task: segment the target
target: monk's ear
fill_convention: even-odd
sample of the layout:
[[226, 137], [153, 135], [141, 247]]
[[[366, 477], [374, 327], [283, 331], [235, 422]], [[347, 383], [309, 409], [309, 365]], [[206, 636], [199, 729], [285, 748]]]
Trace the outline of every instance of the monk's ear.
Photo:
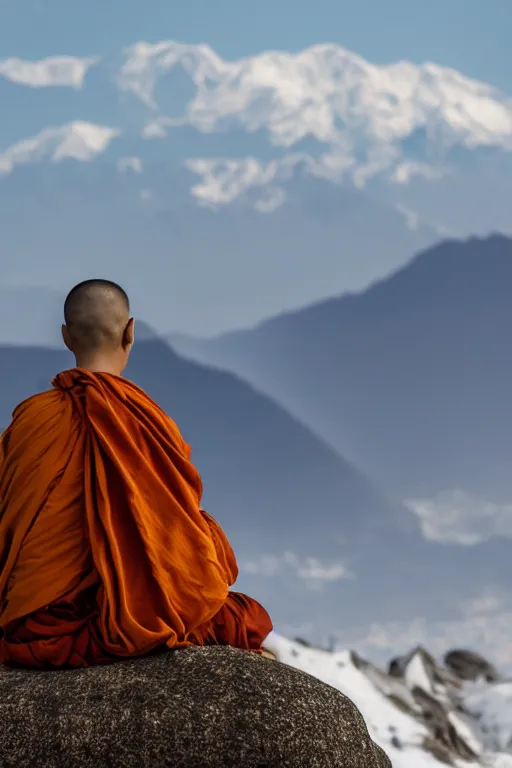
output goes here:
[[129, 321], [125, 328], [123, 342], [123, 346], [129, 348], [133, 347], [134, 341], [134, 331], [135, 321], [133, 317]]
[[65, 344], [69, 351], [73, 352], [73, 345], [69, 331], [66, 325], [62, 325], [61, 327], [62, 337]]

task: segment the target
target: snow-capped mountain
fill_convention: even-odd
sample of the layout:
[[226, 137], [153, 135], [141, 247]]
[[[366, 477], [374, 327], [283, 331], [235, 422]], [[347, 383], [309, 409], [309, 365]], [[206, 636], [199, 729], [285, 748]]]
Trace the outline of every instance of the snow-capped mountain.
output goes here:
[[168, 125], [190, 124], [206, 133], [221, 129], [231, 120], [240, 124], [249, 132], [268, 131], [273, 145], [291, 147], [310, 136], [329, 147], [335, 153], [354, 161], [357, 147], [366, 141], [369, 146], [388, 149], [390, 144], [403, 141], [419, 129], [427, 130], [433, 154], [440, 154], [451, 146], [496, 146], [512, 149], [512, 104], [488, 85], [466, 78], [457, 72], [430, 63], [419, 67], [407, 62], [378, 67], [336, 45], [317, 45], [300, 53], [266, 52], [254, 57], [232, 62], [223, 61], [209, 46], [188, 46], [169, 41], [155, 44], [139, 43], [128, 49], [117, 79], [120, 88], [133, 94], [158, 114], [170, 110], [173, 102], [162, 94], [162, 81], [178, 67], [185, 72], [194, 84], [195, 94], [182, 114], [169, 115], [148, 123], [145, 135], [156, 135]]
[[511, 724], [512, 720], [512, 683], [500, 680], [487, 682], [481, 678], [474, 682], [464, 682], [419, 647], [405, 657], [393, 661], [387, 674], [351, 651], [327, 652], [274, 634], [266, 645], [279, 661], [309, 674], [338, 689], [355, 703], [364, 717], [373, 740], [385, 750], [395, 768], [439, 768], [449, 765], [459, 768], [512, 768]]
[[[454, 162], [456, 150], [512, 150], [512, 100], [489, 85], [468, 78], [454, 70], [428, 63], [418, 66], [404, 60], [389, 66], [376, 66], [335, 44], [316, 45], [298, 53], [271, 51], [235, 61], [225, 61], [207, 45], [189, 45], [167, 40], [156, 43], [140, 42], [126, 48], [118, 58], [55, 56], [37, 62], [12, 58], [0, 61], [0, 77], [19, 87], [82, 90], [85, 98], [68, 101], [82, 111], [82, 121], [52, 128], [52, 134], [62, 137], [58, 153], [48, 149], [48, 125], [37, 125], [37, 132], [20, 135], [18, 141], [42, 148], [33, 157], [49, 156], [53, 161], [77, 155], [67, 148], [67, 133], [83, 135], [86, 124], [96, 152], [108, 149], [108, 140], [98, 145], [97, 136], [130, 136], [132, 148], [145, 155], [144, 143], [164, 138], [175, 140], [187, 128], [198, 132], [189, 139], [188, 164], [200, 180], [194, 192], [201, 201], [217, 205], [230, 202], [251, 186], [271, 185], [290, 166], [290, 157], [305, 158], [309, 172], [337, 182], [350, 182], [360, 189], [382, 178], [398, 190], [416, 180], [437, 182], [454, 174], [460, 161]], [[23, 158], [16, 143], [3, 148], [3, 171], [13, 168], [4, 158]], [[230, 137], [239, 131], [246, 137], [233, 148]], [[201, 136], [221, 136], [216, 143], [201, 142]], [[108, 112], [111, 123], [93, 125]], [[271, 208], [279, 204], [279, 193], [273, 192]], [[79, 159], [90, 159], [94, 155], [85, 153]], [[96, 98], [87, 93], [94, 87]]]
[[[147, 109], [144, 131], [145, 138], [161, 136], [173, 127], [190, 125], [205, 133], [226, 130], [229, 123], [243, 127], [249, 133], [265, 130], [274, 146], [289, 148], [310, 137], [329, 148], [336, 157], [345, 157], [348, 167], [355, 163], [359, 149], [367, 148], [367, 157], [377, 149], [381, 150], [382, 165], [394, 167], [397, 181], [405, 181], [410, 173], [421, 173], [421, 167], [404, 166], [397, 151], [390, 151], [390, 146], [408, 139], [418, 130], [426, 130], [432, 162], [454, 146], [512, 149], [512, 102], [491, 86], [465, 77], [456, 71], [428, 63], [419, 67], [409, 62], [399, 62], [390, 66], [376, 66], [336, 45], [317, 45], [298, 53], [269, 52], [236, 61], [225, 61], [206, 45], [185, 45], [170, 40], [154, 44], [139, 42], [125, 50], [120, 67], [116, 70], [97, 56], [84, 57], [57, 56], [37, 61], [28, 61], [12, 58], [0, 61], [0, 75], [10, 82], [35, 88], [67, 86], [76, 89], [84, 88], [93, 67], [106, 66], [120, 91], [133, 94]], [[176, 82], [171, 79], [178, 72], [187, 78], [191, 98], [176, 99]], [[377, 163], [367, 169], [369, 176], [378, 171]]]
[[[87, 259], [88, 271], [113, 270], [115, 253], [123, 252], [125, 281], [133, 293], [147, 274], [165, 275], [172, 247], [174, 281], [140, 308], [143, 315], [162, 332], [172, 329], [200, 334], [251, 325], [269, 315], [315, 301], [342, 290], [359, 290], [403, 265], [410, 255], [447, 235], [510, 231], [509, 201], [512, 194], [512, 101], [493, 87], [434, 64], [377, 66], [336, 45], [317, 45], [298, 53], [271, 51], [234, 61], [225, 61], [208, 46], [166, 42], [138, 42], [112, 56], [94, 50], [85, 56], [59, 55], [32, 61], [15, 58], [0, 60], [0, 97], [10, 120], [0, 121], [0, 221], [6, 252], [3, 277], [6, 284], [25, 284], [29, 274], [33, 283], [61, 290], [86, 275], [76, 264]], [[177, 284], [195, 284], [193, 293], [172, 292]], [[31, 229], [26, 231], [27, 205], [30, 209]], [[196, 274], [204, 274], [204, 287], [197, 285]], [[273, 275], [273, 290], [268, 290], [269, 269]], [[141, 272], [140, 251], [148, 260]]]

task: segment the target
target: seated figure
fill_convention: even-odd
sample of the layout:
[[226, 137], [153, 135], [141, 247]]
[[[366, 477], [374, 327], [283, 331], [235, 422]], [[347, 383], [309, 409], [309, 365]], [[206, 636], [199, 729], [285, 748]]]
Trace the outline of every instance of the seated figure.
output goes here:
[[65, 299], [63, 341], [76, 358], [76, 367], [56, 375], [52, 389], [27, 399], [15, 409], [11, 423], [0, 439], [0, 663], [43, 669], [88, 666], [194, 645], [227, 645], [259, 652], [272, 627], [268, 613], [255, 600], [230, 590], [237, 577], [237, 562], [228, 540], [216, 521], [201, 508], [202, 481], [190, 459], [190, 450], [173, 421], [137, 386], [122, 377], [135, 337], [127, 294], [117, 284], [102, 280], [90, 280], [76, 286]]

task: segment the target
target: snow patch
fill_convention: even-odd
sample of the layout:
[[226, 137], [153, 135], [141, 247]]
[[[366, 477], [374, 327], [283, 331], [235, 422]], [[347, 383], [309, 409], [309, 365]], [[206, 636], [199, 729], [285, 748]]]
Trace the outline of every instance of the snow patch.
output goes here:
[[313, 557], [300, 558], [293, 553], [287, 552], [280, 556], [272, 555], [264, 555], [254, 560], [240, 562], [240, 570], [250, 574], [273, 578], [284, 571], [290, 571], [310, 589], [315, 590], [322, 589], [325, 584], [353, 578], [352, 574], [345, 563], [340, 561], [323, 562]]
[[405, 670], [405, 680], [410, 690], [411, 689], [418, 688], [431, 695], [434, 694], [432, 683], [425, 667], [424, 661], [420, 653], [416, 652], [411, 659]]
[[374, 741], [382, 747], [391, 759], [394, 768], [440, 768], [443, 764], [423, 750], [423, 744], [428, 735], [426, 727], [410, 715], [398, 708], [369, 681], [365, 674], [354, 665], [350, 652], [346, 651], [332, 653], [304, 647], [273, 634], [264, 645], [275, 654], [280, 661], [315, 677], [338, 690], [352, 700], [361, 712]]
[[504, 683], [486, 684], [480, 683], [467, 686], [467, 694], [465, 700], [466, 707], [479, 721], [483, 729], [488, 747], [497, 750], [512, 750], [512, 682], [502, 682]]
[[[411, 688], [418, 687], [444, 703], [448, 710], [450, 698], [447, 689], [437, 682], [434, 687], [419, 651], [411, 655], [403, 680], [390, 677], [372, 665], [359, 660], [349, 651], [328, 652], [285, 639], [273, 632], [264, 645], [275, 655], [279, 661], [313, 676], [338, 690], [352, 700], [361, 712], [373, 740], [383, 748], [390, 758], [394, 768], [440, 768], [447, 763], [439, 761], [428, 747], [430, 733], [421, 719], [421, 714], [409, 692]], [[462, 705], [470, 713], [467, 717], [454, 706], [448, 713], [448, 720], [477, 757], [477, 761], [467, 762], [454, 756], [452, 764], [460, 768], [512, 768], [512, 755], [501, 751], [510, 748], [512, 736], [512, 682], [492, 686], [486, 685], [470, 687], [462, 695]], [[480, 729], [469, 715], [477, 716], [480, 726], [488, 729], [482, 741]]]

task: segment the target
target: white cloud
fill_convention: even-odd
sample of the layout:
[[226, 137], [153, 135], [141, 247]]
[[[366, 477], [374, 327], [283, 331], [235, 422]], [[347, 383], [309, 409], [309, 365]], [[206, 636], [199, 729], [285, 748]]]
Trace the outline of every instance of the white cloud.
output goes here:
[[48, 128], [33, 137], [19, 141], [0, 154], [0, 175], [9, 174], [16, 165], [48, 160], [55, 163], [67, 158], [72, 158], [84, 162], [91, 161], [96, 155], [105, 151], [113, 139], [120, 133], [117, 129], [85, 122], [77, 121], [63, 126]]
[[[508, 595], [489, 589], [483, 589], [480, 594], [462, 604], [451, 620], [430, 621], [419, 615], [405, 621], [399, 621], [356, 627], [347, 627], [331, 632], [336, 639], [337, 646], [355, 648], [364, 655], [380, 660], [388, 660], [392, 656], [406, 652], [418, 645], [422, 645], [435, 656], [440, 657], [453, 648], [465, 648], [482, 653], [494, 664], [501, 668], [512, 668], [512, 601]], [[287, 628], [280, 628], [282, 633]]]
[[240, 562], [240, 570], [248, 574], [272, 578], [284, 573], [289, 572], [304, 583], [306, 587], [312, 590], [322, 589], [326, 583], [333, 583], [344, 579], [353, 578], [345, 563], [340, 561], [330, 562], [324, 562], [312, 557], [300, 558], [289, 551], [280, 556], [270, 555], [264, 555], [254, 560]]
[[498, 612], [504, 608], [505, 602], [505, 598], [491, 591], [484, 591], [477, 596], [462, 603], [461, 608], [463, 615], [470, 619], [473, 617]]
[[[158, 87], [177, 67], [186, 72], [195, 88], [195, 93], [182, 114], [172, 118], [206, 132], [220, 130], [227, 124], [238, 124], [249, 132], [267, 130], [274, 144], [287, 148], [310, 136], [329, 145], [333, 151], [342, 145], [344, 156], [349, 146], [354, 158], [366, 142], [378, 155], [367, 159], [367, 174], [379, 169], [394, 142], [398, 143], [418, 131], [425, 131], [430, 142], [440, 149], [456, 144], [467, 146], [512, 146], [512, 104], [491, 85], [467, 78], [454, 70], [430, 64], [419, 66], [403, 61], [387, 66], [377, 66], [334, 44], [317, 45], [299, 52], [271, 51], [233, 61], [225, 61], [206, 45], [183, 45], [170, 40], [154, 44], [142, 42], [129, 48], [118, 78], [120, 88], [135, 95], [159, 116], [158, 133], [164, 131], [166, 87]], [[410, 168], [399, 171], [398, 179], [411, 172]]]
[[167, 122], [164, 118], [163, 120], [156, 120], [149, 123], [144, 126], [142, 133], [143, 138], [149, 139], [158, 138], [165, 138], [167, 135], [166, 125], [167, 127]]
[[495, 537], [503, 537], [512, 538], [512, 504], [498, 504], [473, 497], [460, 489], [438, 494], [434, 499], [407, 499], [405, 503], [419, 519], [423, 534], [427, 539], [440, 542], [454, 543], [466, 546], [473, 546]]
[[12, 82], [34, 88], [66, 86], [79, 90], [83, 85], [86, 75], [90, 68], [99, 62], [99, 57], [88, 57], [82, 58], [70, 56], [56, 56], [34, 61], [23, 60], [18, 58], [11, 58], [0, 60], [0, 75]]
[[132, 93], [148, 106], [153, 108], [157, 106], [154, 93], [159, 77], [171, 71], [175, 66], [180, 65], [185, 69], [197, 85], [206, 78], [215, 78], [219, 71], [228, 67], [208, 45], [192, 45], [182, 44], [171, 41], [163, 41], [153, 44], [146, 42], [139, 42], [127, 49], [125, 62], [119, 74], [118, 83], [121, 89]]
[[262, 191], [260, 199], [256, 202], [255, 207], [260, 213], [272, 213], [282, 206], [286, 199], [286, 193], [282, 188], [269, 186]]
[[[362, 189], [371, 178], [391, 167], [399, 157], [395, 148], [368, 153], [369, 160], [358, 165], [348, 152], [343, 153], [341, 147], [336, 147], [340, 154], [324, 153], [314, 157], [301, 153], [290, 153], [279, 159], [265, 162], [250, 156], [236, 158], [222, 157], [190, 158], [185, 166], [201, 180], [192, 187], [191, 193], [201, 204], [216, 207], [229, 204], [242, 195], [250, 192], [255, 208], [263, 213], [272, 212], [282, 205], [286, 198], [284, 184], [292, 179], [297, 172], [304, 171], [309, 175], [337, 184], [351, 179], [357, 188]], [[142, 134], [144, 138], [165, 137], [167, 121], [162, 120], [147, 124]], [[404, 206], [398, 204], [396, 208], [404, 217], [408, 228], [413, 231], [418, 229], [421, 223], [417, 214]], [[432, 179], [438, 177], [432, 172]]]
[[327, 154], [314, 158], [301, 153], [293, 153], [279, 160], [262, 162], [253, 157], [237, 158], [194, 158], [187, 161], [186, 166], [190, 171], [200, 177], [200, 182], [192, 187], [191, 193], [200, 203], [214, 207], [229, 204], [241, 195], [250, 192], [255, 208], [262, 213], [273, 212], [283, 204], [286, 199], [286, 192], [280, 184], [289, 181], [300, 167], [304, 168], [313, 176], [335, 182], [340, 181], [350, 168], [352, 162], [348, 159]]
[[262, 188], [275, 178], [278, 167], [277, 161], [273, 161], [267, 164], [261, 163], [254, 158], [249, 157], [235, 160], [226, 158], [210, 159], [197, 158], [187, 161], [186, 166], [192, 172], [202, 177], [201, 182], [193, 186], [192, 193], [200, 202], [216, 205], [220, 205], [228, 203], [251, 188]]

